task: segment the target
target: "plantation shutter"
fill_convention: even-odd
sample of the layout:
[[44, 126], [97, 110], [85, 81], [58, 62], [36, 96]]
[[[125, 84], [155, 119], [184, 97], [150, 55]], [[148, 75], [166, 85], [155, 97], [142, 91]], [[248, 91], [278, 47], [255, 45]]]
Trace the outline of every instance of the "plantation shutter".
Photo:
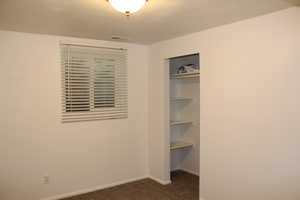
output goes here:
[[62, 122], [70, 122], [94, 120], [114, 119], [121, 118], [127, 118], [127, 83], [126, 60], [126, 50], [83, 46], [77, 45], [63, 44], [61, 45], [62, 53], [62, 107]]

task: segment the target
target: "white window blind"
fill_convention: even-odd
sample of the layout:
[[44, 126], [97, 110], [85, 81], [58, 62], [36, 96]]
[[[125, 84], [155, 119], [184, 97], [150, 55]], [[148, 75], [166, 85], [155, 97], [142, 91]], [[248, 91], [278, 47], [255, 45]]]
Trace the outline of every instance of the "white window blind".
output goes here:
[[61, 44], [62, 54], [62, 100], [62, 122], [70, 122], [107, 119], [127, 118], [127, 82], [126, 59], [126, 50], [83, 46], [79, 45]]

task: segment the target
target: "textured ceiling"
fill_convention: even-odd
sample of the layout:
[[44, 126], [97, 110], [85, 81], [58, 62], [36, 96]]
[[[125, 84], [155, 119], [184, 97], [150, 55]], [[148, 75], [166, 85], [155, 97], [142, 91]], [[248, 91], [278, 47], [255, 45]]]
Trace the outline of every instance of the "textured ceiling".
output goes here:
[[89, 38], [104, 40], [111, 40], [111, 36], [120, 36], [127, 39], [130, 42], [147, 44], [184, 35], [217, 26], [230, 23], [287, 8], [300, 3], [300, 0], [150, 0], [144, 8], [132, 16], [127, 18], [120, 13], [114, 10], [106, 0], [0, 0], [0, 29], [24, 32], [48, 34]]

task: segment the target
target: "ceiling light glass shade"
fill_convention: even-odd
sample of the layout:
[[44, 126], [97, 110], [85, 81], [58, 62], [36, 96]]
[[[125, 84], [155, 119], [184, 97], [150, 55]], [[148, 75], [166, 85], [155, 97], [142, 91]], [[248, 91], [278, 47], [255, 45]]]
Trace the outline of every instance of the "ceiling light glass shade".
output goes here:
[[127, 15], [128, 15], [137, 11], [143, 7], [145, 5], [146, 1], [147, 0], [109, 0], [109, 1], [113, 8]]

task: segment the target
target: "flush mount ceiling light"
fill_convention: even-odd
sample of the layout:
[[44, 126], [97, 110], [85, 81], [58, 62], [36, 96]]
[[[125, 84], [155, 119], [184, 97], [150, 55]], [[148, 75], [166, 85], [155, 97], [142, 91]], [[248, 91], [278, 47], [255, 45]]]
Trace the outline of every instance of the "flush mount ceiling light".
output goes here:
[[123, 13], [128, 16], [137, 11], [141, 9], [145, 4], [148, 0], [107, 0], [112, 6], [113, 8], [122, 13]]

